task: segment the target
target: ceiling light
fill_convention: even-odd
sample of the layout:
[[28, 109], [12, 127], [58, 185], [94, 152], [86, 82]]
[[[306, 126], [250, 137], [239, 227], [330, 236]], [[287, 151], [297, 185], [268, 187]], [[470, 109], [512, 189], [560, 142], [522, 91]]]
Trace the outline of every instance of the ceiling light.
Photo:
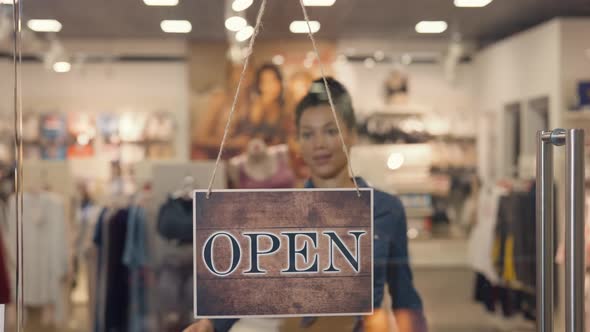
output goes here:
[[143, 0], [144, 4], [145, 4], [148, 6], [177, 6], [179, 2], [179, 0]]
[[226, 29], [231, 30], [229, 31], [237, 32], [243, 29], [247, 26], [247, 22], [244, 18], [237, 16], [233, 16], [226, 19], [225, 24]]
[[253, 4], [253, 0], [234, 0], [232, 4], [232, 9], [237, 12], [239, 12], [243, 11], [247, 9]]
[[28, 21], [27, 26], [32, 30], [38, 32], [57, 32], [61, 31], [62, 27], [62, 25], [59, 21], [51, 19], [32, 19]]
[[364, 60], [364, 64], [366, 68], [371, 69], [375, 67], [375, 60], [372, 58], [367, 58]]
[[192, 31], [192, 25], [189, 21], [185, 20], [163, 20], [160, 25], [162, 30], [167, 33], [188, 33]]
[[444, 21], [422, 21], [417, 24], [416, 24], [415, 28], [416, 32], [421, 33], [430, 33], [432, 34], [445, 32], [448, 26], [446, 22]]
[[374, 55], [375, 60], [379, 61], [383, 61], [385, 58], [385, 53], [383, 51], [379, 50], [375, 52]]
[[309, 27], [306, 21], [293, 21], [290, 25], [290, 31], [293, 33], [309, 33], [309, 28], [310, 26], [312, 34], [313, 33], [317, 33], [320, 29], [321, 26], [319, 21], [310, 21], [309, 23]]
[[64, 61], [60, 61], [53, 64], [53, 70], [58, 73], [66, 73], [70, 71], [71, 69], [71, 64], [68, 62]]
[[388, 168], [392, 170], [396, 170], [400, 168], [404, 163], [405, 159], [403, 155], [404, 154], [393, 152], [389, 157], [387, 163]]
[[457, 7], [473, 7], [471, 8], [480, 7], [484, 7], [491, 3], [494, 0], [454, 0], [454, 5]]
[[333, 6], [336, 1], [337, 0], [303, 0], [303, 4], [306, 6], [321, 6], [325, 7], [329, 6]]
[[277, 55], [273, 56], [272, 61], [272, 63], [278, 66], [280, 66], [284, 64], [285, 60], [284, 56], [280, 55]]
[[247, 26], [245, 27], [236, 33], [235, 37], [238, 42], [243, 42], [247, 40], [252, 36], [254, 32], [254, 28], [251, 26]]

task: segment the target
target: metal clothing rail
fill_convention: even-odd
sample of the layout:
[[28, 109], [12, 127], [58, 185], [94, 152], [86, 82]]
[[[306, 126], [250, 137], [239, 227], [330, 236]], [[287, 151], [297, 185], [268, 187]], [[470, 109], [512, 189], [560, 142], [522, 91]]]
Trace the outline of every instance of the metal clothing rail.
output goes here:
[[554, 328], [554, 246], [553, 219], [554, 215], [553, 196], [553, 146], [565, 146], [566, 150], [566, 229], [565, 233], [566, 253], [565, 273], [566, 285], [565, 297], [566, 323], [566, 332], [584, 332], [584, 210], [584, 131], [580, 129], [556, 129], [552, 131], [538, 131], [537, 136], [537, 191], [536, 195], [537, 227], [537, 327], [537, 332], [552, 332]]

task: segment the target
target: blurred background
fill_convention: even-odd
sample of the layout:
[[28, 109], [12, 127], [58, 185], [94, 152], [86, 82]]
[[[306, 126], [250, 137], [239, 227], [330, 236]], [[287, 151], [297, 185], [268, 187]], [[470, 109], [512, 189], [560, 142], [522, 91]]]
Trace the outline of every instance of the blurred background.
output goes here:
[[[192, 321], [192, 189], [207, 188], [261, 0], [19, 0], [22, 7], [22, 135], [24, 154], [24, 272], [26, 331], [179, 331]], [[431, 331], [533, 331], [535, 327], [535, 208], [534, 191], [536, 130], [561, 127], [590, 129], [590, 3], [585, 0], [304, 0], [327, 74], [343, 82], [352, 95], [361, 139], [351, 152], [353, 169], [376, 188], [400, 196], [406, 209], [411, 263]], [[298, 0], [270, 0], [245, 78], [215, 188], [300, 188], [309, 174], [298, 153], [293, 120], [295, 106], [320, 74]], [[0, 224], [4, 241], [0, 255], [0, 302], [7, 303], [6, 329], [14, 330], [15, 221], [14, 180], [14, 125], [13, 0], [0, 0]], [[351, 331], [354, 318], [320, 318], [309, 331]], [[255, 331], [300, 331], [298, 319], [250, 322]], [[557, 211], [563, 211], [564, 153], [556, 149]], [[561, 242], [563, 213], [558, 212], [555, 237]], [[556, 318], [562, 328], [563, 306], [557, 306]], [[557, 286], [558, 299], [564, 292]]]

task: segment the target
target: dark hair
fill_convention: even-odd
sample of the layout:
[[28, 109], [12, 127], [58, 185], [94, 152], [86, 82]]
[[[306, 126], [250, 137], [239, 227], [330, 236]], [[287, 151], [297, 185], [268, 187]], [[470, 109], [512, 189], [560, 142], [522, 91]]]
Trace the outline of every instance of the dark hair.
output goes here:
[[[346, 88], [338, 81], [333, 78], [330, 77], [326, 78], [331, 96], [337, 113], [348, 129], [354, 129], [356, 126], [356, 119], [352, 103], [352, 99]], [[295, 119], [297, 128], [299, 128], [301, 118], [304, 112], [310, 108], [320, 106], [329, 105], [329, 101], [324, 82], [322, 78], [314, 80], [307, 94], [300, 102], [297, 106], [295, 112]]]
[[262, 73], [268, 70], [269, 71], [273, 72], [279, 82], [280, 86], [280, 92], [279, 103], [283, 105], [284, 97], [284, 93], [283, 76], [281, 71], [279, 67], [271, 63], [267, 63], [259, 67], [256, 73], [255, 78], [255, 83], [254, 88], [256, 93], [259, 95], [261, 94], [260, 85], [261, 81]]

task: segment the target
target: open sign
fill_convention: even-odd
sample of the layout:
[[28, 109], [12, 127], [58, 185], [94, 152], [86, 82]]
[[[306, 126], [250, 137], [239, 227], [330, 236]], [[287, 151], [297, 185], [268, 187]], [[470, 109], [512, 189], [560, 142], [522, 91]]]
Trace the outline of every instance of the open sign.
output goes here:
[[281, 190], [215, 191], [207, 200], [205, 191], [196, 191], [194, 198], [195, 316], [199, 318], [223, 318], [253, 316], [280, 316], [353, 315], [373, 313], [373, 242], [372, 225], [373, 190], [368, 188], [362, 189], [360, 198], [355, 189], [333, 190], [310, 189], [294, 190]]

